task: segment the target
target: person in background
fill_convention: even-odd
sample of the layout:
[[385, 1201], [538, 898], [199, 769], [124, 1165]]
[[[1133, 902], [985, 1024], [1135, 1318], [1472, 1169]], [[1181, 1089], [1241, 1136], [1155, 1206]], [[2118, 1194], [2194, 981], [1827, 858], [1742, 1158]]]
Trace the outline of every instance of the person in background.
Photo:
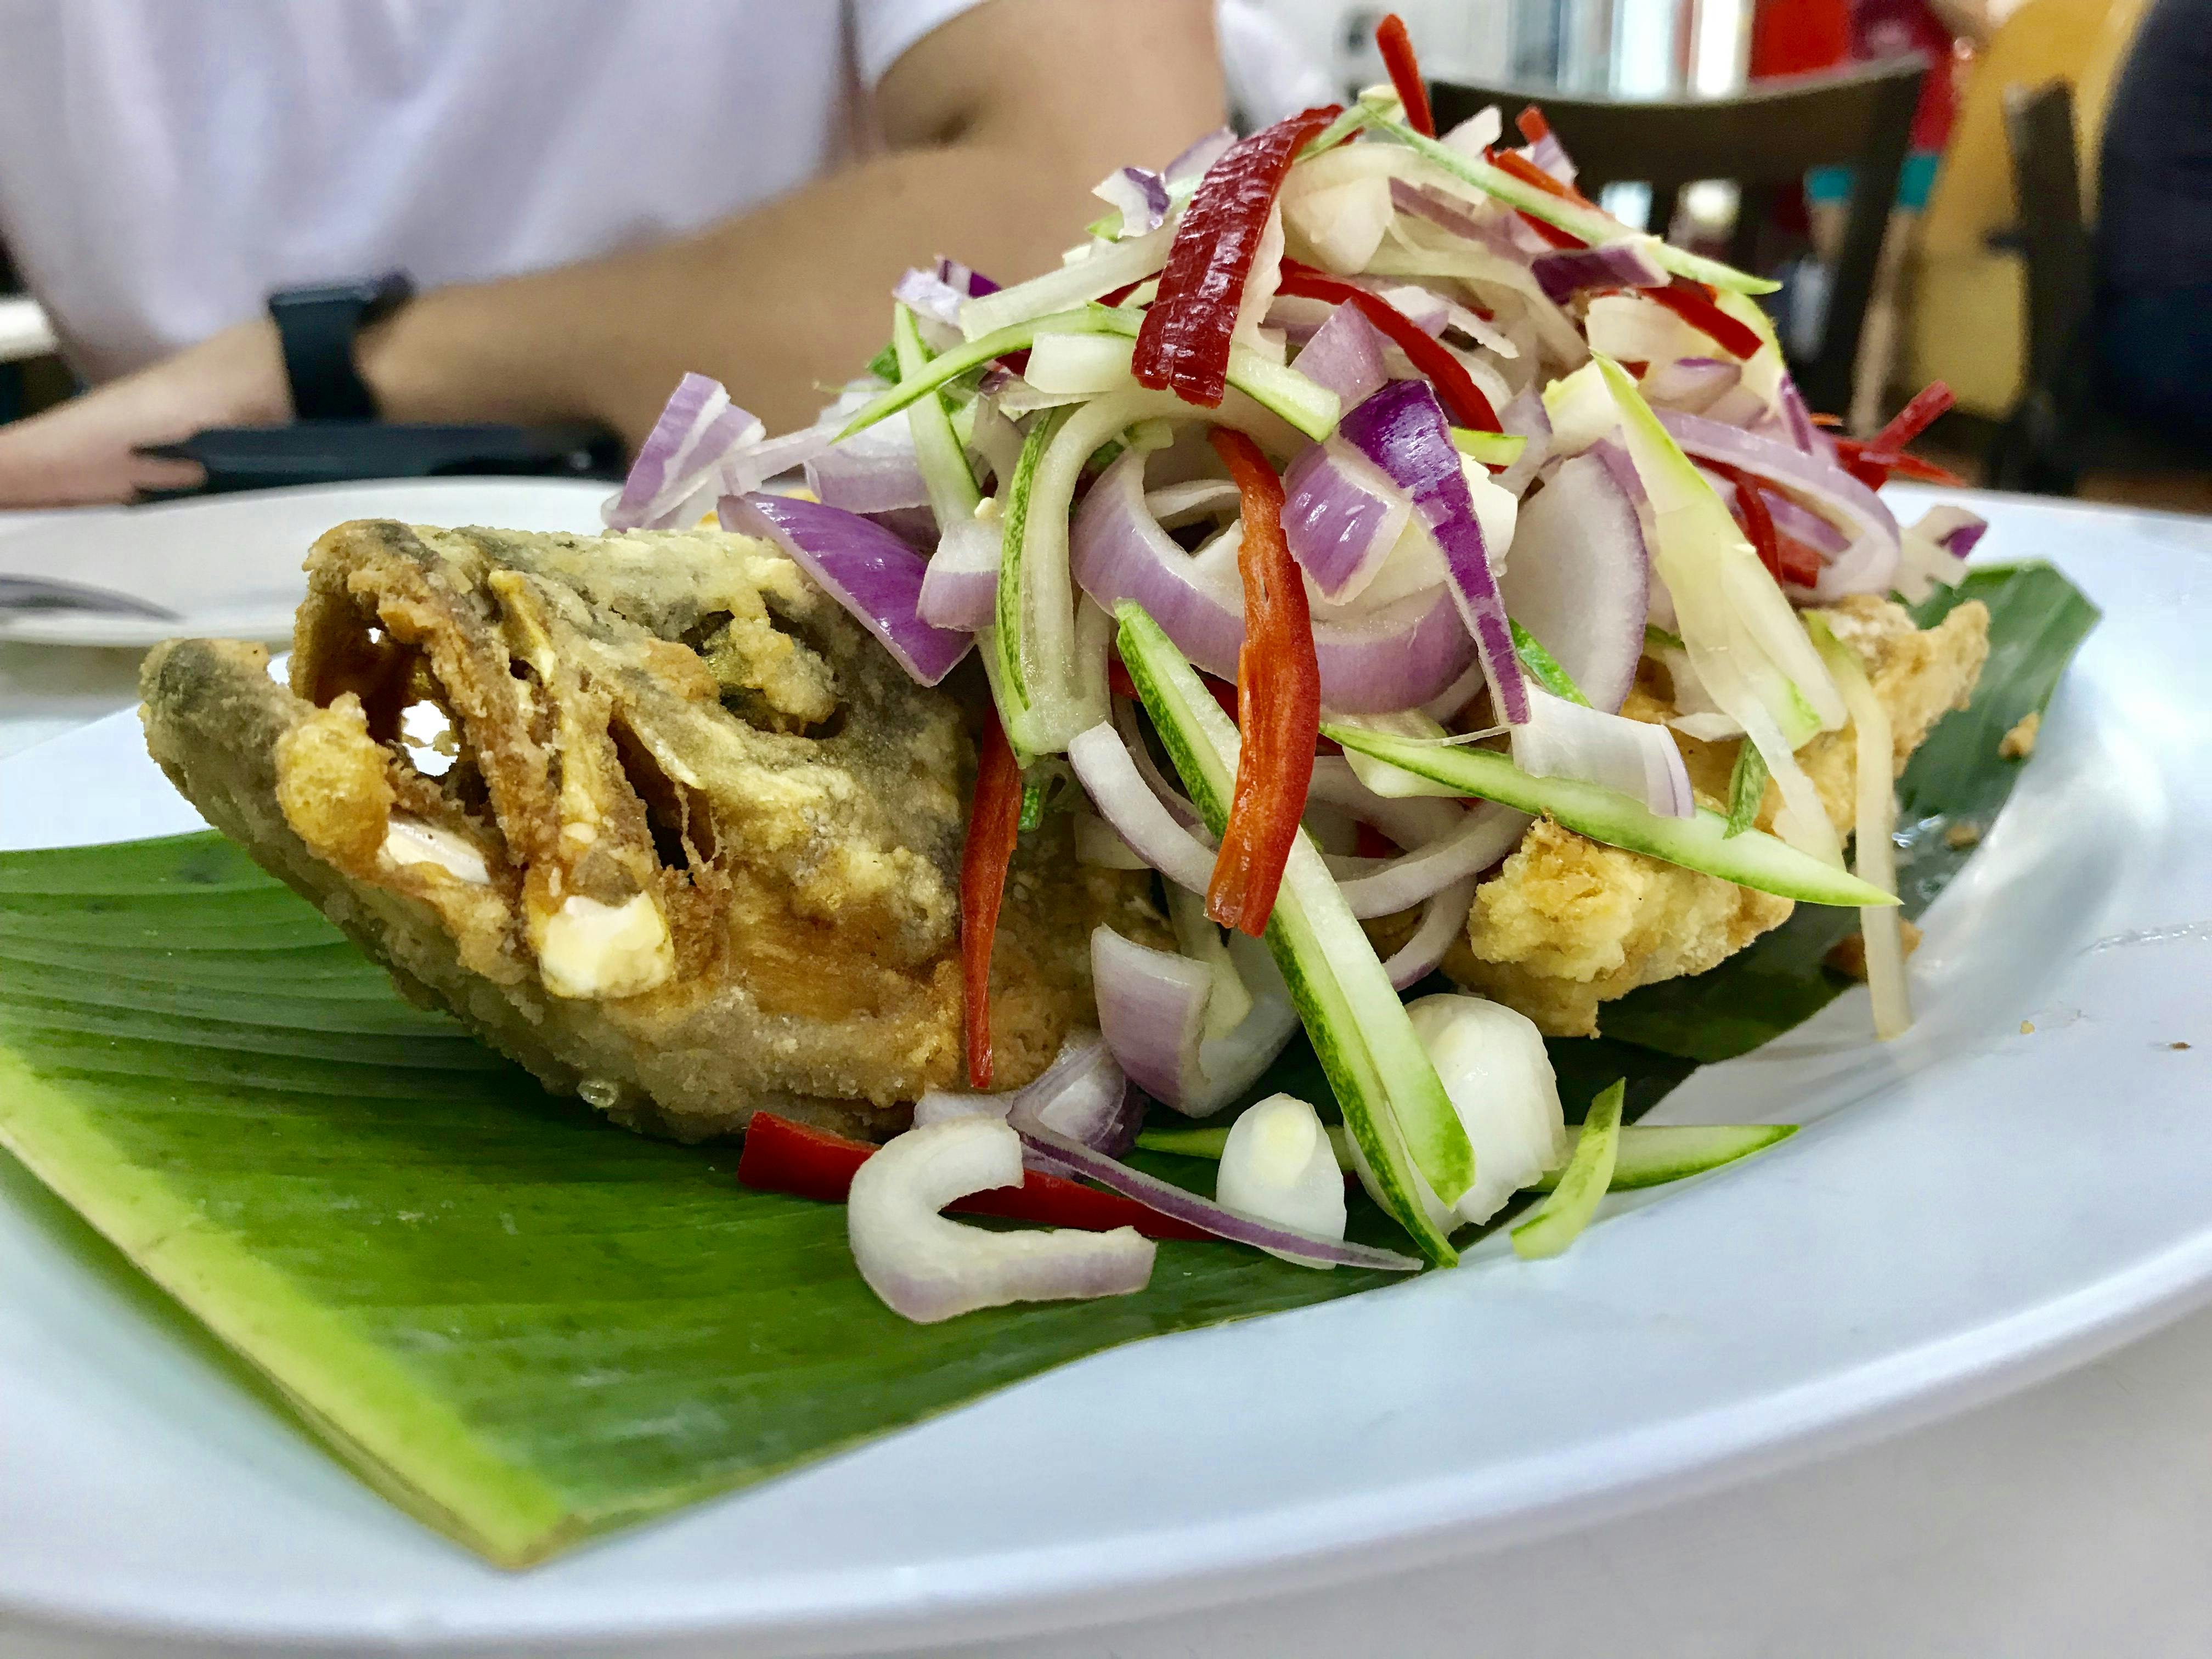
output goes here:
[[416, 296], [364, 306], [350, 360], [375, 414], [400, 421], [597, 421], [635, 446], [685, 370], [717, 376], [775, 430], [806, 422], [823, 400], [823, 385], [881, 346], [898, 271], [941, 252], [1010, 282], [1048, 268], [1080, 233], [1085, 191], [1116, 165], [1163, 161], [1223, 119], [1223, 81], [1208, 0], [490, 0], [463, 6], [434, 0], [12, 0], [1, 9], [0, 239], [54, 320], [70, 361], [95, 389], [0, 432], [0, 507], [105, 501], [198, 483], [197, 466], [133, 453], [213, 426], [283, 423], [294, 414], [277, 331], [263, 307], [275, 291], [411, 276]]
[[2096, 251], [2098, 295], [2091, 320], [2103, 395], [2118, 410], [2171, 424], [2175, 436], [2212, 453], [2212, 0], [2157, 0], [2141, 24], [2108, 109], [2100, 155]]
[[[1927, 204], [1955, 112], [1961, 55], [1986, 41], [1991, 22], [1983, 0], [1761, 0], [1753, 20], [1752, 76], [1754, 80], [1836, 69], [1848, 63], [1874, 63], [1917, 52], [1928, 61], [1927, 75], [1916, 108], [1897, 195], [1861, 338], [1849, 425], [1863, 434], [1880, 426], [1899, 354], [1902, 280], [1919, 216]], [[1832, 266], [1840, 244], [1853, 183], [1853, 169], [1847, 166], [1815, 168], [1805, 179], [1812, 239], [1820, 258]], [[1819, 298], [1791, 327], [1801, 350], [1817, 339], [1826, 284], [1819, 284]]]

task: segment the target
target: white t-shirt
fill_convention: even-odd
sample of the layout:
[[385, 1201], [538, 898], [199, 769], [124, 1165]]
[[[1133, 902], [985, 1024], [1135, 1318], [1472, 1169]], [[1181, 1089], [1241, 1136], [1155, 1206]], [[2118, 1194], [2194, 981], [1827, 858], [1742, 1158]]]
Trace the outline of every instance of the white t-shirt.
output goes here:
[[913, 43], [981, 0], [0, 0], [0, 240], [52, 317], [76, 368], [93, 380], [123, 374], [260, 312], [271, 289], [405, 270], [424, 288], [536, 270], [683, 234], [793, 189], [848, 154], [867, 130], [866, 93]]

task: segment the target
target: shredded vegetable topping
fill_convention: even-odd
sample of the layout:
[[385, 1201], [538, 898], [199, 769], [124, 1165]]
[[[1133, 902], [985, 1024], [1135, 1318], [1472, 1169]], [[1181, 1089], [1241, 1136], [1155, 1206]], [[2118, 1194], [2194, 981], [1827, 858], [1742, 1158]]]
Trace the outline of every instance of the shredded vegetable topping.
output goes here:
[[[925, 686], [949, 679], [985, 706], [958, 891], [967, 1091], [929, 1091], [896, 1156], [865, 1179], [869, 1283], [917, 1319], [1024, 1296], [1112, 1293], [1150, 1271], [1133, 1243], [1041, 1246], [1035, 1273], [920, 1206], [1019, 1157], [1123, 1195], [1041, 1177], [962, 1204], [1021, 1218], [1228, 1238], [1310, 1266], [1411, 1267], [1413, 1259], [1346, 1243], [1333, 1144], [1429, 1263], [1455, 1260], [1451, 1234], [1533, 1184], [1559, 1190], [1514, 1237], [1523, 1255], [1561, 1249], [1593, 1213], [1620, 1139], [1619, 1089], [1598, 1099], [1571, 1163], [1540, 1030], [1521, 1012], [1470, 998], [1401, 997], [1479, 939], [1483, 890], [1529, 834], [1618, 848], [1760, 895], [1861, 909], [1881, 1036], [1908, 1021], [1890, 836], [1888, 714], [1824, 611], [1954, 584], [1984, 523], [1948, 507], [1903, 528], [1877, 491], [1891, 476], [1948, 477], [1906, 450], [1954, 401], [1939, 382], [1863, 441], [1805, 407], [1758, 295], [1776, 284], [1621, 225], [1580, 191], [1570, 149], [1538, 111], [1481, 112], [1441, 138], [1403, 20], [1389, 15], [1376, 33], [1392, 85], [1237, 138], [1212, 133], [1164, 165], [1119, 167], [1094, 189], [1086, 238], [1056, 268], [1004, 288], [948, 258], [905, 273], [895, 290], [890, 346], [813, 427], [773, 440], [712, 380], [685, 380], [606, 514], [617, 527], [665, 526], [717, 501], [724, 525], [771, 539]], [[1157, 881], [1158, 933], [1098, 926], [1089, 939], [1090, 1016], [1042, 1079], [995, 1095], [990, 999], [993, 940], [1018, 840], [1060, 830], [1094, 875]], [[1208, 1200], [1121, 1164], [1147, 1102], [1201, 1118], [1244, 1097], [1302, 1026], [1343, 1114], [1280, 1096], [1224, 1139], [1220, 1194]], [[763, 1185], [840, 1197], [868, 1154], [762, 1118], [745, 1158]], [[1826, 752], [1800, 752], [1849, 722], [1856, 769], [1856, 870], [1845, 870]], [[1640, 1183], [1740, 1156], [1768, 1133], [1708, 1128], [1699, 1158], [1634, 1165]], [[1685, 740], [1735, 745], [1724, 811], [1699, 750]], [[818, 501], [763, 493], [769, 471], [804, 465]], [[971, 1267], [921, 1273], [908, 1248]]]

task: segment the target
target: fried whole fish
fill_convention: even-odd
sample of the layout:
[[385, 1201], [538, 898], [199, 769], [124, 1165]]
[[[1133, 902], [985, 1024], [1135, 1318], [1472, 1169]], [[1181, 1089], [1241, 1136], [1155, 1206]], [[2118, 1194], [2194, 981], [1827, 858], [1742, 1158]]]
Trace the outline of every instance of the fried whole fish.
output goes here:
[[[170, 641], [143, 669], [143, 718], [153, 757], [208, 819], [344, 928], [415, 1000], [446, 1008], [558, 1092], [574, 1091], [629, 1127], [693, 1140], [736, 1130], [758, 1109], [874, 1137], [895, 1132], [923, 1089], [957, 1085], [961, 1042], [957, 878], [974, 750], [957, 696], [917, 687], [859, 625], [770, 544], [719, 531], [548, 535], [362, 520], [337, 526], [315, 544], [286, 686], [260, 647], [225, 641]], [[993, 1020], [1000, 1087], [1041, 1072], [1073, 1024], [1091, 1018], [1087, 938], [1101, 921], [1151, 943], [1169, 939], [1143, 876], [1077, 864], [1064, 817], [1022, 839], [994, 953]]]

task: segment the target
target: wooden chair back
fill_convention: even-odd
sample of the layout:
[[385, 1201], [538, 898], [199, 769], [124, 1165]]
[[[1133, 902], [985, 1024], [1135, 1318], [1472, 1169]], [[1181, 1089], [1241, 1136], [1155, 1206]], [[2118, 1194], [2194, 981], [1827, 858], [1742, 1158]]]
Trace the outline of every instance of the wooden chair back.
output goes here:
[[1792, 366], [1803, 393], [1815, 409], [1840, 411], [1849, 407], [1853, 364], [1926, 64], [1914, 56], [1838, 72], [1765, 81], [1729, 98], [1650, 101], [1595, 100], [1540, 91], [1437, 82], [1430, 89], [1440, 131], [1496, 103], [1509, 123], [1523, 106], [1536, 103], [1577, 165], [1581, 186], [1592, 196], [1608, 183], [1646, 182], [1653, 191], [1650, 226], [1664, 234], [1685, 185], [1703, 179], [1735, 180], [1741, 199], [1729, 255], [1738, 264], [1753, 264], [1777, 191], [1796, 186], [1810, 167], [1849, 164], [1855, 168], [1853, 191], [1818, 351]]

